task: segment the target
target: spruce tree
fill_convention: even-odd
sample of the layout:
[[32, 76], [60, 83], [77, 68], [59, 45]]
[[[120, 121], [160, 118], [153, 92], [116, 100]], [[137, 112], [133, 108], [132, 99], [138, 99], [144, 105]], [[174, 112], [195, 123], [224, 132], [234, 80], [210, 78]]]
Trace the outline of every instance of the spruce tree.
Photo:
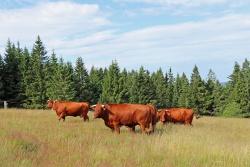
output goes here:
[[33, 47], [31, 55], [31, 71], [32, 79], [28, 85], [27, 89], [26, 90], [26, 95], [28, 98], [29, 103], [25, 104], [31, 108], [45, 108], [45, 104], [47, 99], [46, 94], [46, 82], [47, 84], [46, 77], [46, 66], [48, 62], [48, 57], [46, 56], [47, 52], [39, 36], [38, 37]]
[[102, 87], [102, 93], [100, 97], [100, 101], [104, 103], [116, 103], [120, 100], [118, 99], [119, 95], [119, 78], [120, 70], [117, 62], [116, 61], [112, 61], [112, 63], [109, 67], [109, 68], [104, 77]]
[[76, 61], [76, 65], [74, 71], [74, 82], [76, 93], [76, 97], [74, 98], [78, 101], [90, 101], [91, 97], [91, 93], [90, 86], [89, 76], [86, 68], [85, 67], [83, 60], [80, 56]]
[[240, 101], [241, 108], [243, 112], [243, 116], [246, 117], [250, 117], [250, 60], [249, 62], [246, 58], [242, 65], [242, 69], [241, 71], [243, 80], [242, 78], [242, 85], [241, 102]]
[[49, 99], [54, 100], [58, 99], [58, 89], [57, 87], [60, 73], [59, 68], [60, 68], [59, 65], [58, 60], [54, 51], [53, 50], [51, 57], [49, 58], [49, 62], [47, 68], [47, 76], [46, 91], [46, 95]]
[[18, 107], [20, 103], [20, 101], [19, 97], [21, 80], [20, 75], [20, 71], [18, 66], [19, 64], [19, 59], [17, 49], [14, 44], [11, 43], [10, 40], [8, 40], [4, 60], [5, 63], [4, 68], [3, 83], [4, 81], [4, 96], [5, 100], [11, 101], [9, 106], [13, 106]]
[[205, 112], [205, 105], [204, 107], [205, 101], [205, 85], [200, 76], [199, 71], [197, 66], [195, 64], [195, 66], [192, 73], [191, 77], [190, 86], [190, 104], [193, 109], [200, 114], [204, 114]]
[[129, 101], [129, 90], [127, 82], [128, 77], [126, 76], [128, 75], [126, 69], [124, 69], [121, 73], [119, 78], [118, 85], [119, 85], [118, 90], [117, 103], [125, 103]]
[[179, 101], [180, 94], [181, 88], [181, 83], [182, 85], [181, 80], [181, 79], [179, 75], [180, 74], [177, 74], [174, 84], [173, 94], [172, 107], [179, 107], [178, 101]]
[[104, 73], [103, 75], [103, 70], [102, 68], [98, 69], [94, 67], [92, 67], [90, 71], [89, 77], [91, 96], [90, 103], [93, 104], [99, 103], [98, 102], [100, 98], [100, 96], [102, 92], [102, 87], [103, 77]]
[[178, 106], [181, 107], [189, 108], [190, 106], [189, 91], [190, 93], [189, 88], [189, 81], [185, 74], [186, 73], [183, 73], [180, 79], [181, 81], [180, 89], [179, 94], [178, 102]]
[[147, 104], [148, 103], [156, 104], [155, 93], [155, 88], [150, 76], [149, 72], [142, 67], [141, 67], [138, 74], [135, 73], [133, 77], [133, 84], [130, 90], [130, 96], [131, 94], [130, 101], [133, 103]]
[[216, 77], [214, 72], [210, 69], [208, 75], [207, 81], [205, 87], [206, 85], [205, 105], [204, 103], [205, 107], [206, 112], [205, 110], [205, 112], [210, 114], [214, 114], [216, 106], [215, 105], [215, 95], [214, 93], [215, 89], [215, 85], [217, 81]]
[[168, 99], [167, 97], [168, 100], [167, 107], [172, 107], [173, 105], [174, 88], [174, 79], [175, 81], [172, 71], [171, 67], [166, 75], [165, 79], [167, 83], [167, 95]]
[[73, 74], [73, 70], [70, 68], [72, 68], [70, 64], [66, 64], [64, 63], [62, 58], [60, 58], [59, 62], [56, 61], [55, 54], [53, 54], [50, 61], [50, 69], [53, 70], [53, 74], [48, 82], [47, 95], [49, 99], [53, 99], [67, 101], [73, 100], [75, 96], [74, 84], [72, 80], [71, 79]]
[[4, 77], [3, 79], [4, 75], [4, 62], [2, 57], [0, 53], [0, 101], [3, 100], [4, 100], [4, 81], [3, 83], [4, 79], [3, 81]]
[[163, 73], [161, 69], [157, 70], [157, 72], [152, 74], [152, 79], [155, 89], [155, 94], [156, 106], [160, 108], [162, 108], [166, 107], [168, 101], [167, 92], [167, 87]]

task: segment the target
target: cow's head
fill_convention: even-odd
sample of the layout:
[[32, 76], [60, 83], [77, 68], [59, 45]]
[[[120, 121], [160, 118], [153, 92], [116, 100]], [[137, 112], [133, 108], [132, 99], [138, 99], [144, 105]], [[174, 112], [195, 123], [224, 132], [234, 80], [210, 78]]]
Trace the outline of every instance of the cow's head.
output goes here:
[[170, 121], [171, 119], [171, 111], [169, 110], [165, 110], [165, 111], [164, 114], [165, 112], [164, 118], [165, 116], [165, 121]]
[[105, 105], [100, 104], [96, 104], [95, 107], [94, 105], [92, 109], [94, 110], [94, 118], [102, 118], [104, 116], [105, 110], [106, 110]]
[[157, 115], [158, 120], [162, 122], [163, 124], [166, 120], [165, 119], [165, 110], [158, 110]]
[[53, 106], [54, 101], [49, 99], [48, 101], [47, 99], [47, 106], [50, 110]]

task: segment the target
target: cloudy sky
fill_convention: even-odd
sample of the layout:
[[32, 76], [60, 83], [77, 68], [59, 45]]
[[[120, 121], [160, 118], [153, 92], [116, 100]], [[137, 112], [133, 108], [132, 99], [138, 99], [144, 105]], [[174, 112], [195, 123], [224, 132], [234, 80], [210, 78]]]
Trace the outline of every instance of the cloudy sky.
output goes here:
[[171, 66], [175, 73], [180, 73], [184, 72], [190, 74], [195, 64], [197, 64], [203, 77], [206, 77], [208, 71], [211, 67], [221, 81], [227, 81], [227, 76], [231, 73], [235, 61], [242, 63], [245, 58], [250, 59], [250, 0], [131, 0], [73, 0], [69, 1], [45, 0], [0, 0], [0, 53], [3, 55], [8, 38], [14, 42], [20, 41], [22, 47], [26, 46], [30, 49], [39, 33], [46, 46], [50, 54], [54, 48], [58, 57], [62, 57], [68, 61], [74, 62], [77, 57], [82, 56], [88, 69], [92, 66], [103, 67], [108, 66], [112, 60], [117, 60], [120, 66], [129, 69], [137, 69], [142, 65], [151, 71], [154, 71], [160, 67], [165, 71]]

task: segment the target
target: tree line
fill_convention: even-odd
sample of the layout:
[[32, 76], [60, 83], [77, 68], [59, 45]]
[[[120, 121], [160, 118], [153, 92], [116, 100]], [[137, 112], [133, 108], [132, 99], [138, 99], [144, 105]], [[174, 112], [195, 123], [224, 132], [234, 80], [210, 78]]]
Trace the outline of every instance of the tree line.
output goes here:
[[226, 83], [220, 83], [216, 77], [214, 72], [210, 69], [206, 80], [200, 76], [198, 67], [195, 64], [190, 78], [187, 77], [185, 73], [174, 75], [170, 67], [165, 74], [160, 67], [157, 71], [151, 73], [142, 66], [137, 70], [131, 70], [121, 69], [116, 61], [112, 61], [111, 65], [107, 68], [97, 68], [93, 66], [89, 72], [86, 68], [83, 59], [78, 57], [73, 67], [72, 62], [66, 62], [61, 58], [58, 59], [54, 51], [49, 55], [40, 37], [38, 36], [31, 51], [26, 48], [21, 48], [19, 43], [15, 44], [8, 40], [4, 55], [0, 55], [0, 101], [7, 100], [12, 107], [35, 108], [45, 108], [47, 99], [69, 100], [78, 101], [87, 101], [91, 104], [102, 103], [136, 103], [145, 104], [150, 103], [155, 105], [159, 108], [172, 107], [183, 107], [192, 108], [198, 113], [204, 115], [216, 115], [250, 117], [250, 62], [246, 58], [242, 65], [235, 63], [232, 73], [228, 78], [230, 80]]

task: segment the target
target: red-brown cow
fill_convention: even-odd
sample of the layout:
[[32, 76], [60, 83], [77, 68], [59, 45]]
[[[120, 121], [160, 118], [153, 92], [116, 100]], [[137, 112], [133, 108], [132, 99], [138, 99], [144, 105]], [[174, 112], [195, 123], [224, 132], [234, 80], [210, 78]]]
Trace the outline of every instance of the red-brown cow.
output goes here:
[[192, 125], [192, 121], [193, 119], [194, 113], [192, 109], [180, 108], [168, 108], [166, 109], [161, 109], [157, 114], [159, 120], [163, 123], [169, 122], [178, 123], [182, 123], [186, 125]]
[[131, 104], [109, 104], [101, 105], [103, 104], [98, 104], [93, 106], [94, 110], [94, 118], [102, 118], [104, 121], [105, 125], [111, 129], [113, 131], [120, 133], [120, 127], [124, 125], [124, 126], [128, 127], [132, 131], [134, 131], [136, 125], [140, 125], [141, 129], [143, 133], [149, 133], [154, 131], [154, 127], [156, 123], [155, 121], [156, 119], [156, 110], [151, 105]]
[[82, 117], [84, 121], [89, 120], [89, 118], [87, 114], [89, 110], [89, 103], [85, 102], [76, 102], [64, 101], [60, 101], [54, 100], [56, 101], [50, 100], [48, 100], [47, 105], [48, 103], [48, 108], [52, 108], [56, 113], [59, 118], [58, 117], [59, 122], [62, 118], [64, 122], [65, 121], [65, 117], [68, 116], [74, 116], [74, 117], [78, 116]]

